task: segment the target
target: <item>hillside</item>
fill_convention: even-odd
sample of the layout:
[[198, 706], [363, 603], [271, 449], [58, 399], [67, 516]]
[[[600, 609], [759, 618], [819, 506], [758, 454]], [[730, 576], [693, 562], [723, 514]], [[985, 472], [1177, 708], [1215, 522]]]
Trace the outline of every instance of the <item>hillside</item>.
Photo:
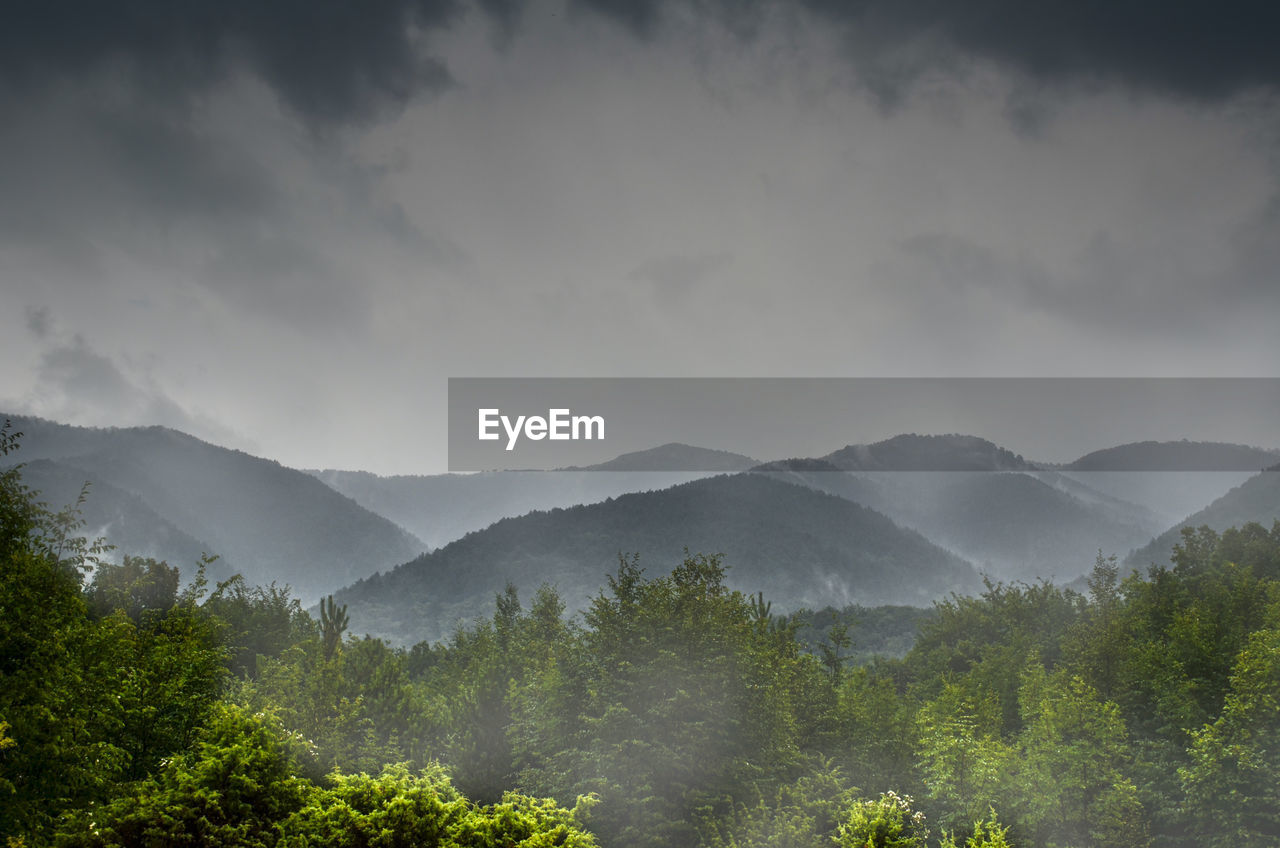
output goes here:
[[[14, 429], [24, 433], [15, 460], [30, 464], [39, 459], [56, 460], [58, 472], [46, 469], [46, 481], [80, 478], [95, 481], [94, 502], [85, 520], [104, 526], [106, 539], [128, 553], [154, 549], [178, 560], [170, 563], [189, 570], [193, 545], [221, 556], [252, 583], [287, 582], [299, 598], [309, 601], [358, 578], [412, 558], [424, 549], [422, 543], [388, 520], [365, 509], [309, 475], [245, 453], [215, 446], [168, 428], [82, 428], [11, 415]], [[132, 516], [129, 527], [105, 517], [118, 513]], [[155, 540], [153, 548], [141, 543], [148, 538]], [[138, 503], [126, 503], [125, 493]]]
[[1274, 464], [1280, 454], [1260, 448], [1228, 443], [1181, 441], [1165, 442], [1145, 441], [1127, 444], [1092, 452], [1060, 467], [1062, 475], [1125, 501], [1142, 504], [1154, 512], [1164, 527], [1178, 523], [1244, 482], [1259, 470]]
[[1098, 550], [1122, 556], [1147, 539], [1155, 526], [1150, 514], [1131, 506], [1105, 502], [1086, 502], [1078, 492], [1065, 491], [1030, 473], [953, 472], [949, 473], [880, 475], [883, 500], [869, 504], [974, 562], [979, 568], [1005, 580], [1070, 580], [1092, 569]]
[[[151, 557], [177, 565], [188, 566], [197, 562], [203, 553], [213, 553], [213, 546], [194, 538], [159, 515], [138, 496], [112, 485], [94, 474], [46, 458], [26, 463], [23, 470], [24, 483], [40, 493], [40, 500], [56, 510], [76, 502], [85, 483], [89, 484], [88, 496], [80, 510], [84, 523], [83, 533], [88, 539], [105, 538], [117, 547], [106, 556], [113, 561], [118, 561], [125, 555]], [[234, 565], [229, 557], [221, 557], [211, 568], [208, 577], [212, 580], [224, 579], [234, 574]]]
[[1160, 513], [1099, 490], [1062, 473], [1040, 469], [1017, 454], [982, 438], [961, 435], [923, 436], [908, 434], [867, 445], [851, 445], [823, 457], [782, 460], [756, 466], [756, 471], [836, 495], [877, 510], [974, 563], [982, 571], [1002, 580], [1073, 579], [1091, 568], [1098, 550], [1124, 555], [1168, 523]]
[[1280, 464], [1251, 477], [1210, 504], [1162, 533], [1143, 547], [1133, 552], [1126, 562], [1134, 568], [1142, 569], [1151, 564], [1168, 565], [1175, 544], [1180, 541], [1182, 528], [1206, 525], [1219, 532], [1251, 522], [1257, 522], [1269, 528], [1273, 522], [1280, 519]]
[[556, 586], [571, 611], [580, 608], [605, 585], [605, 576], [615, 570], [619, 553], [640, 552], [642, 565], [663, 573], [681, 558], [683, 550], [724, 553], [731, 586], [747, 592], [765, 591], [777, 610], [844, 604], [925, 604], [952, 591], [973, 592], [981, 583], [970, 565], [882, 515], [841, 498], [755, 474], [712, 477], [660, 491], [630, 494], [600, 503], [508, 518], [386, 573], [367, 578], [337, 594], [349, 606], [352, 632], [383, 636], [401, 643], [446, 637], [457, 624], [491, 613], [494, 597], [509, 580], [526, 599], [543, 582]]

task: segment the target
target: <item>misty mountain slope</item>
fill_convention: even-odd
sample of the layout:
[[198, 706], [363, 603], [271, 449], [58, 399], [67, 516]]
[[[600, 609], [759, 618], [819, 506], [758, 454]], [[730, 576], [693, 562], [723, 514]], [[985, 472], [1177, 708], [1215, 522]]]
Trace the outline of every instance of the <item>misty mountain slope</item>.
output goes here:
[[978, 567], [1002, 579], [1034, 580], [1039, 579], [1070, 580], [1092, 568], [1098, 551], [1122, 556], [1149, 537], [1153, 523], [1134, 519], [1137, 510], [1120, 511], [1108, 506], [1088, 503], [1027, 473], [954, 473], [881, 475], [885, 500], [871, 505], [976, 563]]
[[1280, 465], [1276, 465], [1251, 477], [1216, 500], [1208, 506], [1170, 528], [1133, 553], [1125, 562], [1135, 568], [1144, 569], [1150, 564], [1169, 565], [1174, 546], [1181, 541], [1181, 528], [1206, 525], [1219, 532], [1251, 522], [1257, 522], [1268, 528], [1280, 517]]
[[[1159, 514], [1051, 471], [1039, 471], [1022, 457], [987, 440], [969, 436], [924, 436], [906, 435], [870, 445], [852, 445], [822, 458], [786, 460], [759, 466], [770, 473], [863, 504], [968, 559], [980, 569], [1001, 580], [1070, 579], [1091, 569], [1098, 550], [1122, 555], [1148, 540], [1164, 523]], [[834, 473], [832, 467], [860, 469]]]
[[[25, 464], [22, 473], [24, 483], [40, 493], [39, 499], [54, 511], [74, 504], [86, 482], [90, 485], [87, 499], [80, 510], [84, 521], [83, 534], [91, 540], [101, 537], [117, 547], [109, 553], [106, 558], [118, 562], [126, 555], [152, 557], [187, 569], [198, 562], [201, 554], [214, 551], [212, 545], [197, 540], [159, 515], [138, 496], [105, 482], [98, 475], [54, 460], [40, 459]], [[222, 556], [211, 568], [207, 576], [212, 580], [225, 579], [235, 572], [230, 559]]]
[[1125, 499], [1100, 488], [1089, 485], [1088, 477], [1097, 475], [1082, 474], [1087, 479], [1079, 479], [1075, 476], [1049, 470], [1026, 472], [1035, 479], [1079, 501], [1089, 507], [1102, 509], [1119, 522], [1145, 528], [1153, 528], [1168, 524], [1163, 514], [1139, 501]]
[[519, 516], [535, 510], [545, 510], [593, 503], [628, 493], [662, 489], [708, 476], [708, 472], [558, 470], [554, 471], [508, 471], [467, 474], [380, 476], [365, 472], [327, 470], [310, 472], [322, 482], [366, 508], [389, 519], [435, 549], [504, 518]]
[[1230, 443], [1179, 441], [1145, 441], [1126, 444], [1092, 452], [1060, 467], [1062, 475], [1125, 501], [1141, 504], [1156, 513], [1165, 527], [1180, 522], [1189, 515], [1205, 507], [1264, 468], [1274, 464], [1280, 456], [1276, 451]]
[[725, 554], [729, 585], [747, 592], [763, 591], [778, 609], [848, 604], [925, 604], [952, 591], [973, 592], [981, 586], [973, 567], [882, 515], [844, 499], [753, 473], [704, 479], [660, 491], [630, 494], [599, 503], [505, 519], [386, 573], [370, 577], [337, 594], [340, 601], [349, 604], [352, 632], [378, 634], [402, 643], [443, 638], [458, 624], [491, 613], [494, 595], [510, 580], [526, 600], [541, 583], [556, 585], [570, 610], [581, 609], [605, 584], [605, 577], [616, 569], [618, 553], [640, 552], [642, 565], [653, 573], [664, 573], [681, 560], [683, 550]]
[[[254, 583], [287, 582], [299, 597], [308, 601], [360, 577], [409, 559], [424, 551], [423, 544], [395, 524], [334, 491], [312, 476], [242, 452], [219, 447], [162, 427], [96, 429], [71, 427], [35, 419], [14, 417], [15, 429], [24, 433], [16, 459], [25, 462], [52, 457], [65, 467], [78, 469], [109, 486], [93, 496], [110, 497], [113, 490], [121, 490], [141, 500], [150, 510], [189, 537], [202, 540]], [[170, 563], [189, 570], [190, 562]], [[132, 553], [121, 543], [122, 553]]]
[[1160, 527], [1167, 528], [1205, 507], [1254, 476], [1257, 471], [1062, 471], [1061, 476], [1078, 482], [1090, 488], [1129, 503], [1140, 504], [1159, 519]]
[[981, 570], [1001, 580], [1070, 579], [1091, 569], [1098, 549], [1122, 556], [1148, 539], [1160, 525], [1151, 511], [1095, 493], [1093, 501], [1086, 501], [1072, 491], [1084, 493], [1081, 484], [1063, 490], [1039, 478], [1044, 472], [761, 472], [846, 498], [882, 513], [974, 563]]

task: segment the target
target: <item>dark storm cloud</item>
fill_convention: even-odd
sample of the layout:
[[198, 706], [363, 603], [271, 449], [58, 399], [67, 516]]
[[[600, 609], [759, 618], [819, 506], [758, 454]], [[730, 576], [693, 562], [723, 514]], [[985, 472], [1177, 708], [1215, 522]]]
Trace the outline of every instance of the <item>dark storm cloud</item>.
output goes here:
[[[976, 55], [1013, 69], [1037, 82], [1049, 84], [1116, 83], [1209, 101], [1256, 87], [1275, 88], [1280, 81], [1280, 57], [1275, 34], [1280, 31], [1280, 5], [1250, 0], [1163, 2], [1140, 0], [1100, 3], [1071, 0], [979, 0], [965, 3], [940, 0], [802, 0], [801, 4], [822, 24], [840, 29], [864, 83], [886, 97], [923, 71]], [[645, 37], [676, 4], [653, 0], [577, 0], [581, 4]], [[693, 4], [731, 25], [767, 2], [753, 4], [723, 1]]]
[[174, 261], [200, 273], [201, 284], [223, 292], [249, 310], [265, 310], [290, 321], [303, 314], [311, 321], [322, 306], [331, 316], [325, 327], [362, 314], [351, 302], [358, 298], [331, 280], [336, 273], [318, 241], [307, 237], [305, 223], [289, 208], [290, 188], [264, 157], [263, 153], [140, 98], [125, 103], [98, 104], [93, 87], [84, 92], [65, 93], [28, 112], [26, 120], [0, 127], [0, 184], [6, 201], [0, 205], [0, 246], [39, 256], [44, 269], [87, 288], [110, 276], [110, 262], [122, 252], [148, 267], [174, 268]]
[[0, 237], [29, 242], [42, 239], [55, 240], [62, 250], [75, 247], [68, 239], [90, 222], [135, 226], [140, 216], [163, 222], [196, 214], [204, 221], [258, 218], [274, 210], [277, 194], [271, 174], [243, 150], [145, 102], [105, 106], [88, 93], [48, 102], [25, 120], [0, 129], [0, 181], [8, 201], [0, 205]]
[[71, 288], [97, 287], [114, 276], [122, 258], [163, 278], [185, 279], [216, 293], [241, 311], [268, 314], [288, 324], [328, 331], [358, 325], [370, 311], [358, 264], [339, 236], [369, 236], [381, 251], [430, 267], [466, 264], [466, 252], [446, 237], [422, 232], [382, 188], [396, 168], [358, 159], [340, 142], [291, 131], [263, 91], [232, 86], [199, 108], [181, 107], [109, 78], [87, 78], [78, 85], [53, 86], [42, 96], [7, 103], [20, 117], [0, 125], [0, 247], [28, 257], [39, 270], [16, 283], [35, 289], [43, 276]]
[[[419, 44], [421, 34], [451, 23], [462, 10], [458, 0], [377, 0], [373, 2], [263, 2], [235, 0], [174, 3], [163, 0], [132, 0], [116, 3], [73, 0], [69, 2], [11, 4], [0, 29], [0, 80], [24, 94], [63, 79], [79, 79], [109, 69], [120, 72], [151, 95], [178, 103], [224, 79], [232, 71], [246, 66], [267, 83], [290, 109], [317, 125], [368, 120], [404, 106], [417, 90], [445, 85], [449, 76], [442, 62], [425, 55]], [[483, 5], [510, 18], [509, 3], [491, 0]]]
[[645, 37], [653, 35], [660, 19], [664, 3], [660, 0], [578, 0], [577, 6], [597, 13], [622, 25], [638, 35]]

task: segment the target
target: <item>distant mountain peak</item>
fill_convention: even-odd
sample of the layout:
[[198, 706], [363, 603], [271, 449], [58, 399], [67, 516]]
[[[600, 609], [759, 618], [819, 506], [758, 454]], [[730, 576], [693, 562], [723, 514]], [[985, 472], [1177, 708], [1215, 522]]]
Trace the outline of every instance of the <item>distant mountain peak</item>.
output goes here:
[[821, 458], [842, 470], [851, 471], [1012, 471], [1033, 470], [1037, 467], [1026, 461], [1023, 457], [980, 437], [960, 434], [926, 435], [912, 433], [899, 435], [871, 444], [850, 445]]
[[1234, 443], [1189, 441], [1184, 439], [1177, 441], [1139, 441], [1091, 452], [1064, 466], [1065, 470], [1082, 471], [1258, 471], [1273, 465], [1280, 459], [1280, 452]]

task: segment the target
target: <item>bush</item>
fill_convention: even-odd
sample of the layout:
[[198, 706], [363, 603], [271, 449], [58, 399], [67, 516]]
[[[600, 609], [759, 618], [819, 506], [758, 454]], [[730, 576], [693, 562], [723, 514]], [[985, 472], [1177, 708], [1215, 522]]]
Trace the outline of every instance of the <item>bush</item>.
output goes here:
[[928, 837], [924, 813], [911, 810], [912, 798], [889, 791], [873, 801], [863, 800], [857, 801], [851, 806], [837, 830], [837, 844], [845, 848], [924, 848]]

